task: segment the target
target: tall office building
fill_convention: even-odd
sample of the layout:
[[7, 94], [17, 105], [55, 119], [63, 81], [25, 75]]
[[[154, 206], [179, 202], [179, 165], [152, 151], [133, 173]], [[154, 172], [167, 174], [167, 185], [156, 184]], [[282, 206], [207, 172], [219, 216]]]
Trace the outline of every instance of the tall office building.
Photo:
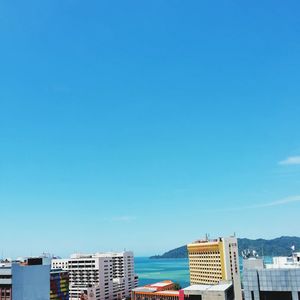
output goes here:
[[130, 296], [131, 290], [137, 286], [137, 277], [134, 273], [134, 260], [133, 253], [128, 251], [118, 253], [107, 253], [85, 254], [74, 254], [68, 259], [53, 259], [51, 263], [51, 269], [63, 269], [69, 271], [69, 286], [70, 300], [86, 299], [105, 300], [120, 300]]
[[200, 284], [205, 284], [209, 285], [213, 284], [217, 284], [222, 281], [232, 281], [234, 287], [235, 299], [238, 300], [242, 299], [241, 284], [240, 278], [239, 261], [237, 239], [234, 237], [230, 237], [226, 238], [220, 238], [213, 240], [200, 240], [188, 245], [190, 276], [190, 281], [191, 285]]

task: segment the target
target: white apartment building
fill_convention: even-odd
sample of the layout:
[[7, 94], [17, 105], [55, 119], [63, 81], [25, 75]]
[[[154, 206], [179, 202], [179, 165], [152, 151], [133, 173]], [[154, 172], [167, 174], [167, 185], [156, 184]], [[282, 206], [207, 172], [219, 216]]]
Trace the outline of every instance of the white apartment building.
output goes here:
[[51, 262], [51, 268], [53, 269], [57, 269], [68, 270], [68, 263], [69, 259], [52, 259]]
[[268, 269], [276, 268], [274, 269], [283, 268], [295, 268], [299, 269], [300, 267], [300, 252], [294, 252], [291, 257], [285, 257], [281, 256], [277, 257], [273, 257], [273, 263], [271, 264], [267, 264], [264, 266]]
[[134, 258], [133, 253], [129, 251], [117, 253], [76, 254], [74, 254], [68, 259], [53, 259], [51, 265], [52, 269], [59, 269], [68, 270], [70, 283], [69, 287], [70, 293], [70, 300], [86, 299], [91, 300], [120, 300], [130, 296], [131, 290], [137, 286], [138, 282], [137, 276], [134, 273]]

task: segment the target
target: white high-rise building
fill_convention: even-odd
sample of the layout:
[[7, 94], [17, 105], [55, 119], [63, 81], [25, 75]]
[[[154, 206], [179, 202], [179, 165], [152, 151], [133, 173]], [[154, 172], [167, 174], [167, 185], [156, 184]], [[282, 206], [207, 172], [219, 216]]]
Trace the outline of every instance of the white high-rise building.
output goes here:
[[134, 273], [134, 257], [132, 252], [126, 251], [125, 252], [115, 253], [78, 254], [74, 254], [68, 259], [53, 259], [51, 265], [52, 269], [61, 269], [69, 271], [69, 282], [70, 300], [86, 299], [101, 300], [120, 300], [130, 296], [131, 290], [137, 286], [138, 282], [137, 277]]

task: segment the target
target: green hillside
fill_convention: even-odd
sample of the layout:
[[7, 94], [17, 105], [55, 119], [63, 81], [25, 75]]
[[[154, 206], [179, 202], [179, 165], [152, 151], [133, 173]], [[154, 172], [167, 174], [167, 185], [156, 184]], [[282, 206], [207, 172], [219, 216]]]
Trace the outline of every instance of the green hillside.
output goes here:
[[[239, 253], [245, 249], [256, 250], [260, 256], [287, 256], [291, 255], [291, 246], [295, 246], [296, 251], [300, 251], [300, 237], [295, 237], [284, 236], [270, 240], [262, 239], [255, 239], [255, 240], [244, 238], [239, 238], [238, 241], [239, 249]], [[168, 251], [161, 255], [155, 255], [149, 258], [155, 259], [166, 258], [188, 258], [187, 249], [187, 245]]]

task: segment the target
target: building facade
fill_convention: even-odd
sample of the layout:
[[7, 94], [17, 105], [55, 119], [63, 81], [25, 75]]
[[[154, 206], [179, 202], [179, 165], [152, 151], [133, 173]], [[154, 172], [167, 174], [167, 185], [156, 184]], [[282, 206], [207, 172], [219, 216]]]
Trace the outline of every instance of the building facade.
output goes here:
[[2, 261], [4, 262], [0, 262], [0, 300], [12, 300], [12, 274], [11, 263], [7, 261], [6, 262]]
[[251, 258], [244, 261], [243, 267], [243, 283], [245, 300], [300, 300], [300, 253], [293, 254], [293, 257], [277, 257], [273, 258], [273, 263], [268, 265], [264, 264], [262, 259], [256, 258]]
[[239, 263], [238, 246], [236, 237], [229, 237], [227, 238], [219, 238], [215, 240], [200, 240], [188, 245], [189, 264], [190, 274], [190, 281], [191, 285], [199, 284], [202, 285], [210, 285], [217, 284], [222, 281], [231, 281], [233, 282], [235, 297], [236, 300], [241, 300], [242, 296]]
[[68, 271], [58, 270], [52, 270], [50, 273], [50, 300], [69, 300], [69, 276]]
[[49, 300], [50, 296], [50, 265], [45, 265], [42, 258], [30, 258], [23, 262], [8, 262], [8, 261], [0, 263], [0, 300], [30, 300], [34, 299], [45, 300]]
[[117, 253], [111, 253], [81, 254], [74, 254], [68, 260], [53, 259], [51, 263], [51, 268], [54, 269], [62, 268], [69, 272], [69, 286], [70, 300], [86, 299], [97, 300], [120, 300], [130, 296], [131, 290], [137, 286], [138, 282], [137, 276], [134, 273], [134, 257], [132, 252], [128, 251]]
[[69, 259], [64, 259], [61, 258], [57, 259], [52, 259], [51, 262], [51, 268], [52, 270], [57, 269], [66, 270], [64, 271], [68, 270], [68, 263]]

